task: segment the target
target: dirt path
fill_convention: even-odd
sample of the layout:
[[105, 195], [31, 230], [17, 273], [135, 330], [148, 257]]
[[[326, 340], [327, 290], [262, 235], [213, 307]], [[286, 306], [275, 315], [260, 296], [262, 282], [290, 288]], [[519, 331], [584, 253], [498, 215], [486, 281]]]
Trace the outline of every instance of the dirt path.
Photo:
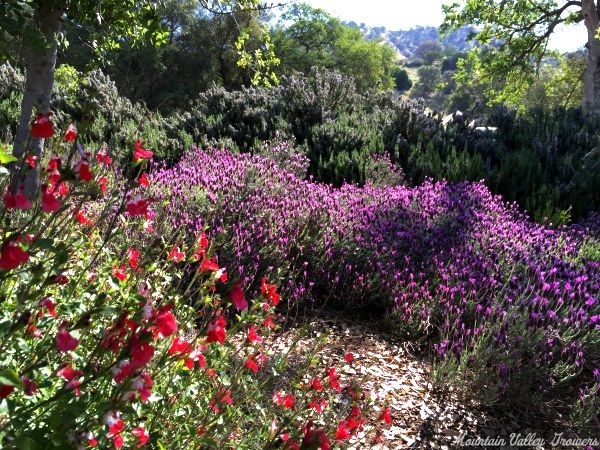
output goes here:
[[[300, 348], [312, 348], [323, 334], [328, 335], [326, 347], [318, 354], [323, 363], [338, 366], [342, 379], [356, 379], [365, 391], [377, 396], [377, 403], [390, 405], [394, 420], [391, 426], [381, 426], [379, 443], [373, 440], [374, 430], [367, 427], [352, 440], [352, 449], [396, 450], [401, 449], [450, 449], [461, 448], [459, 442], [462, 434], [465, 444], [469, 440], [502, 438], [508, 445], [502, 445], [473, 446], [469, 448], [529, 448], [533, 449], [574, 448], [565, 446], [551, 447], [552, 433], [546, 434], [522, 427], [514, 417], [504, 415], [501, 420], [492, 416], [480, 405], [461, 402], [451, 391], [444, 394], [435, 392], [431, 378], [432, 365], [427, 359], [416, 356], [402, 342], [396, 342], [389, 336], [374, 332], [369, 325], [343, 316], [321, 314], [318, 318], [308, 319], [308, 335], [297, 343]], [[510, 445], [511, 433], [520, 433], [524, 440], [528, 435], [544, 439], [544, 444], [536, 446], [533, 441], [521, 441], [520, 446]], [[352, 352], [356, 358], [351, 364], [340, 364], [346, 352]], [[280, 343], [285, 340], [285, 333], [276, 340]], [[294, 335], [291, 329], [289, 336]]]

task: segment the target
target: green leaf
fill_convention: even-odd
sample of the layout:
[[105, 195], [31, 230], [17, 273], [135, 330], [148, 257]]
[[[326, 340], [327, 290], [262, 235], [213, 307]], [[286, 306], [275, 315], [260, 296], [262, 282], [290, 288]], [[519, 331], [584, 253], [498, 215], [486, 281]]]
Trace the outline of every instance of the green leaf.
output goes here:
[[0, 372], [0, 384], [17, 387], [22, 387], [23, 383], [16, 372], [10, 369], [5, 369]]
[[48, 238], [43, 238], [35, 240], [34, 245], [39, 248], [44, 249], [50, 249], [53, 247], [54, 243], [54, 239]]
[[6, 152], [4, 147], [0, 145], [0, 164], [5, 164], [19, 160], [17, 158]]

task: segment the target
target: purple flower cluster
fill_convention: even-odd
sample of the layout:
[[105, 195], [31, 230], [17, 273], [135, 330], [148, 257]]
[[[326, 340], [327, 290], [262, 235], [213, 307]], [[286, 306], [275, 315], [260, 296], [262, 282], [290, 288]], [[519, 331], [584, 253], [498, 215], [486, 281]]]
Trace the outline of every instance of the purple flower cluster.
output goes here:
[[167, 213], [174, 228], [186, 227], [193, 231], [206, 227], [219, 247], [220, 263], [228, 267], [233, 278], [241, 278], [249, 285], [256, 285], [264, 273], [271, 279], [280, 278], [289, 300], [331, 301], [350, 308], [371, 308], [392, 314], [400, 320], [418, 324], [421, 330], [437, 337], [435, 349], [439, 358], [463, 361], [465, 371], [477, 365], [499, 393], [521, 388], [548, 393], [566, 383], [597, 383], [591, 373], [600, 366], [600, 262], [580, 256], [581, 245], [600, 228], [600, 216], [591, 216], [587, 223], [555, 230], [533, 223], [512, 204], [505, 204], [500, 197], [492, 195], [482, 183], [427, 182], [415, 188], [401, 186], [345, 185], [338, 189], [303, 179], [261, 156], [240, 155], [217, 149], [205, 151], [192, 150], [173, 168], [154, 171], [153, 180], [158, 191], [170, 200]]

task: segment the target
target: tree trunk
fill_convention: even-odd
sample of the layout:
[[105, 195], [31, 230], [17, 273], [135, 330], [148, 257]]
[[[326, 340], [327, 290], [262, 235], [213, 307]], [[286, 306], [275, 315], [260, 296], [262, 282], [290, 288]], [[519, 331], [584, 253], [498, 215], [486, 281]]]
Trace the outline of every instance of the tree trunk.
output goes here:
[[49, 111], [57, 53], [57, 37], [61, 24], [62, 11], [53, 9], [53, 0], [39, 0], [34, 15], [34, 19], [46, 41], [46, 48], [36, 47], [30, 44], [27, 55], [26, 84], [22, 102], [20, 120], [13, 146], [13, 155], [20, 160], [12, 167], [11, 188], [13, 192], [23, 187], [28, 198], [32, 200], [36, 197], [39, 189], [39, 163], [34, 170], [23, 163], [23, 155], [28, 154], [36, 155], [40, 161], [45, 140], [31, 137], [29, 127], [33, 112], [45, 113]]
[[582, 11], [588, 34], [587, 51], [587, 66], [584, 76], [582, 106], [586, 113], [600, 116], [600, 40], [596, 37], [596, 33], [600, 24], [598, 9], [595, 0], [582, 0]]

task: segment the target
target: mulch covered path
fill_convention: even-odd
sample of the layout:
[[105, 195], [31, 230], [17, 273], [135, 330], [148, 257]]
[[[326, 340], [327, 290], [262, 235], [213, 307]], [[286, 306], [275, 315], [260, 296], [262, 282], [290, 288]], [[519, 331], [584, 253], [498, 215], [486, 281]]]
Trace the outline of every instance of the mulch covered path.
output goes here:
[[[489, 445], [481, 448], [555, 448], [550, 445], [555, 432], [528, 429], [519, 424], [514, 416], [505, 413], [500, 417], [480, 405], [459, 400], [450, 387], [443, 393], [433, 387], [431, 376], [432, 366], [429, 358], [416, 355], [407, 344], [396, 340], [391, 336], [375, 331], [373, 323], [357, 320], [347, 316], [322, 312], [316, 317], [308, 318], [302, 321], [308, 328], [308, 333], [297, 343], [299, 350], [314, 348], [318, 341], [326, 336], [326, 346], [317, 354], [326, 366], [330, 364], [337, 366], [343, 382], [353, 378], [368, 393], [377, 395], [377, 405], [390, 405], [394, 420], [390, 426], [382, 423], [378, 431], [367, 427], [351, 440], [352, 449], [394, 450], [399, 449], [448, 449], [461, 448], [460, 437], [464, 434], [463, 443], [469, 443], [468, 439], [502, 438], [510, 445], [510, 433], [521, 433], [522, 440], [534, 432], [536, 437], [546, 440], [544, 445], [536, 446], [532, 440], [522, 441], [520, 446], [508, 446]], [[296, 335], [293, 326], [277, 336], [276, 346], [282, 348]], [[351, 364], [344, 363], [345, 352], [352, 352], [355, 358]], [[374, 439], [375, 434], [381, 435], [378, 443]]]

